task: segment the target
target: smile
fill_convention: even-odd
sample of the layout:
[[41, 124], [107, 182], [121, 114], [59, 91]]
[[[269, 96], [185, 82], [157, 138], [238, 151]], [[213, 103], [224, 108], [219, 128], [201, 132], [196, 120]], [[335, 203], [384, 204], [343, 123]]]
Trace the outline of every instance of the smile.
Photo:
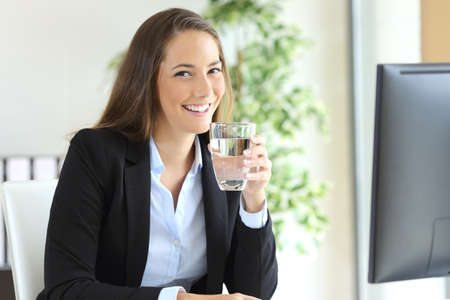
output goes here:
[[192, 112], [196, 112], [203, 113], [208, 111], [211, 105], [211, 103], [207, 103], [209, 104], [197, 105], [196, 104], [190, 105], [182, 105], [185, 109]]

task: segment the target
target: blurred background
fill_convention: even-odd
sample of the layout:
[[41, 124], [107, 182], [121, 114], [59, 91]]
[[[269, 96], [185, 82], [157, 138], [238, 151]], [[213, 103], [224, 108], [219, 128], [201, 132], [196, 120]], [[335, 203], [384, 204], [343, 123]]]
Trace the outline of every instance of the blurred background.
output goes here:
[[[312, 178], [329, 183], [328, 191], [317, 204], [327, 220], [319, 246], [302, 254], [294, 247], [285, 247], [278, 252], [279, 270], [279, 285], [273, 300], [302, 299], [318, 300], [333, 299], [389, 300], [401, 298], [414, 299], [439, 299], [450, 298], [450, 285], [442, 278], [373, 285], [367, 283], [368, 246], [376, 67], [376, 63], [408, 63], [450, 61], [450, 2], [445, 0], [287, 0], [278, 1], [283, 10], [281, 17], [285, 22], [300, 27], [303, 37], [311, 42], [296, 58], [291, 71], [296, 84], [310, 87], [316, 98], [323, 102], [328, 114], [328, 133], [325, 137], [313, 122], [306, 123], [296, 137], [305, 149], [304, 156], [291, 164], [308, 168]], [[0, 15], [0, 175], [0, 181], [53, 178], [58, 175], [69, 141], [67, 135], [72, 131], [91, 126], [99, 117], [107, 102], [114, 75], [107, 67], [115, 56], [126, 48], [138, 27], [150, 16], [158, 11], [173, 7], [186, 8], [202, 14], [211, 3], [205, 0], [129, 1], [96, 0], [62, 1], [2, 0]], [[0, 226], [0, 298], [11, 291], [6, 239], [3, 226]], [[295, 227], [286, 226], [285, 236], [295, 238], [300, 234]], [[230, 47], [224, 39], [225, 49]]]

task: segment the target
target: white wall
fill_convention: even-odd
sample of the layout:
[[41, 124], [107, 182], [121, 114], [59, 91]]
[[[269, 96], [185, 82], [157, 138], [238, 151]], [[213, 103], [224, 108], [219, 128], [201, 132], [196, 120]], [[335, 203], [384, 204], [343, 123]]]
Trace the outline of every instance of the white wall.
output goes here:
[[416, 280], [372, 285], [367, 284], [368, 272], [369, 232], [371, 190], [374, 116], [376, 69], [376, 63], [413, 63], [420, 62], [421, 55], [420, 48], [420, 0], [353, 0], [354, 17], [354, 47], [355, 63], [354, 67], [355, 85], [355, 115], [357, 174], [358, 230], [359, 278], [359, 300], [424, 299], [445, 299], [444, 279], [437, 279]]
[[[0, 14], [0, 45], [2, 52], [0, 59], [0, 142], [0, 155], [28, 153], [48, 154], [63, 153], [68, 145], [63, 136], [73, 130], [90, 125], [97, 120], [107, 101], [111, 78], [106, 75], [105, 67], [112, 56], [127, 46], [137, 28], [148, 16], [163, 8], [180, 6], [199, 11], [205, 6], [206, 0], [156, 2], [147, 0], [131, 1], [25, 1], [4, 2]], [[328, 142], [321, 138], [312, 124], [300, 136], [309, 153], [302, 162], [311, 168], [313, 179], [331, 181], [334, 186], [322, 204], [330, 223], [323, 245], [316, 255], [309, 257], [300, 257], [293, 253], [279, 254], [280, 274], [279, 288], [273, 300], [296, 299], [322, 300], [329, 299], [355, 299], [355, 266], [352, 177], [351, 106], [349, 55], [349, 9], [347, 0], [300, 0], [286, 2], [286, 19], [299, 24], [306, 36], [314, 41], [315, 46], [305, 51], [297, 66], [299, 84], [312, 84], [319, 98], [323, 99], [330, 111], [330, 138]]]
[[202, 8], [206, 2], [202, 0], [192, 1], [173, 0], [168, 2], [142, 0], [129, 2], [100, 0], [60, 1], [54, 0], [32, 1], [3, 1], [0, 13], [0, 47], [2, 51], [0, 58], [0, 144], [0, 155], [37, 153], [42, 154], [57, 154], [65, 152], [66, 142], [63, 135], [79, 128], [89, 126], [97, 120], [107, 101], [111, 80], [106, 74], [105, 68], [110, 59], [120, 50], [126, 48], [139, 25], [152, 14], [159, 10], [170, 7], [185, 7], [188, 2], [189, 8], [195, 10]]

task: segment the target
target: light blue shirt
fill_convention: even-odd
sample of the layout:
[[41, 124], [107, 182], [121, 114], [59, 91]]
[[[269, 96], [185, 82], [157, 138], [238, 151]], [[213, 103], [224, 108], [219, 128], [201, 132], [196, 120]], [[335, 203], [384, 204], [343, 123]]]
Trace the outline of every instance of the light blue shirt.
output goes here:
[[[182, 185], [178, 198], [177, 206], [175, 211], [171, 192], [161, 183], [160, 178], [165, 168], [153, 139], [150, 139], [151, 186], [149, 248], [147, 260], [142, 280], [141, 286], [165, 287], [161, 290], [158, 300], [176, 300], [178, 292], [189, 291], [192, 284], [206, 274], [207, 270], [206, 243], [206, 238], [202, 182], [201, 170], [203, 165], [199, 137], [195, 137], [195, 159]], [[243, 201], [241, 197], [240, 216], [244, 224], [251, 228], [261, 228], [267, 223], [267, 204], [259, 213], [249, 213], [244, 210]]]

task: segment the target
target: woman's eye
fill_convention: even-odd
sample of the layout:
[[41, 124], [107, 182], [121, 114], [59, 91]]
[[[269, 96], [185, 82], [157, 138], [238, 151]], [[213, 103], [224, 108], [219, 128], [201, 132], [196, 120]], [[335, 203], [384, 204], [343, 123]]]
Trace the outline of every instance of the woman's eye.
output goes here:
[[174, 75], [177, 77], [187, 77], [191, 74], [189, 72], [185, 71], [182, 71], [178, 72]]
[[219, 68], [214, 68], [210, 70], [209, 73], [213, 73], [213, 74], [222, 72], [223, 71]]

